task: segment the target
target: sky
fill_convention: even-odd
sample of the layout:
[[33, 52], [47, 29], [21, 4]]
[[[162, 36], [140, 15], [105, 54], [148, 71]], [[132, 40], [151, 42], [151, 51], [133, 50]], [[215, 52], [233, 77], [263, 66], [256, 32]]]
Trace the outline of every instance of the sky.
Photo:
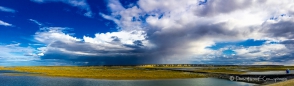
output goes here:
[[25, 66], [48, 65], [52, 66], [73, 65], [128, 65], [151, 64], [207, 64], [238, 65], [294, 65], [294, 21], [293, 17], [294, 11], [294, 0], [0, 0], [0, 66]]

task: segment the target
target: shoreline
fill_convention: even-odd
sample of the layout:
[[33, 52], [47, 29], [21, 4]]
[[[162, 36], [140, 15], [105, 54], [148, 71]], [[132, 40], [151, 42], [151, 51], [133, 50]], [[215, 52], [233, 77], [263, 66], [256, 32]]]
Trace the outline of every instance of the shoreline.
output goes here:
[[[205, 74], [201, 74], [189, 73], [175, 71], [161, 70], [149, 70], [141, 68], [126, 69], [116, 68], [109, 68], [89, 67], [13, 67], [15, 68], [11, 68], [1, 69], [4, 70], [11, 70], [19, 72], [23, 72], [30, 73], [27, 75], [37, 76], [41, 76], [60, 77], [66, 77], [83, 78], [102, 79], [124, 80], [144, 79], [175, 79], [194, 78], [203, 78], [207, 76]], [[12, 73], [12, 75], [17, 75], [17, 73]]]
[[[294, 74], [269, 74], [265, 75], [255, 74], [245, 74], [244, 72], [234, 71], [231, 70], [235, 69], [239, 69], [241, 68], [227, 67], [205, 67], [193, 70], [184, 70], [180, 68], [170, 68], [160, 67], [156, 68], [148, 67], [105, 67], [97, 66], [87, 67], [69, 66], [71, 67], [65, 66], [57, 66], [53, 67], [39, 66], [35, 66], [33, 67], [0, 67], [0, 72], [4, 70], [10, 70], [18, 72], [23, 72], [28, 73], [27, 76], [31, 76], [54, 77], [77, 78], [97, 79], [108, 80], [149, 80], [172, 79], [180, 79], [203, 78], [216, 78], [233, 81], [236, 82], [243, 82], [256, 84], [261, 85], [266, 85], [275, 86], [276, 83], [288, 83], [292, 81], [294, 82], [293, 77], [294, 79]], [[235, 77], [234, 79], [240, 78], [244, 78], [248, 77], [253, 78], [257, 78], [261, 76], [265, 76], [267, 78], [287, 78], [287, 81], [280, 81], [276, 82], [271, 80], [262, 81], [264, 80], [253, 80], [247, 81], [246, 79], [244, 80], [239, 80], [235, 81], [230, 77]], [[258, 70], [271, 70], [274, 68], [257, 68], [252, 67], [246, 69], [251, 69], [251, 71]], [[24, 75], [22, 74], [15, 73], [11, 73], [7, 75], [13, 75], [17, 76], [20, 75]], [[281, 70], [284, 68], [278, 68], [277, 69]], [[242, 68], [245, 69], [247, 68]]]
[[289, 79], [291, 80], [282, 81], [268, 84], [265, 86], [293, 86], [294, 84], [294, 79]]
[[177, 71], [185, 72], [198, 73], [207, 74], [208, 77], [212, 77], [222, 79], [224, 79], [237, 82], [241, 82], [252, 83], [260, 85], [267, 85], [282, 82], [284, 82], [284, 80], [290, 80], [294, 78], [294, 74], [251, 74], [241, 73], [219, 72], [212, 72], [208, 71], [202, 72], [204, 71], [198, 72], [200, 71], [183, 70], [172, 69], [168, 69], [166, 70]]
[[85, 77], [87, 78], [83, 77], [75, 77], [69, 76], [71, 77], [65, 76], [53, 76], [41, 75], [27, 74], [4, 74], [2, 75], [11, 76], [31, 76], [42, 77], [57, 78], [72, 78], [83, 79], [87, 79], [102, 80], [170, 80], [185, 79], [190, 79], [205, 78], [214, 78], [212, 77], [202, 77], [188, 78], [139, 78], [135, 79], [121, 78], [89, 78]]

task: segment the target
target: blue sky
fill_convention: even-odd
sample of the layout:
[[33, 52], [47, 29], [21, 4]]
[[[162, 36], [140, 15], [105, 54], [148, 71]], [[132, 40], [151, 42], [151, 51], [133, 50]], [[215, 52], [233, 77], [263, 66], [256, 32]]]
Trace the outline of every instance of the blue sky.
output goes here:
[[262, 64], [293, 65], [294, 60], [293, 56], [294, 24], [293, 18], [294, 10], [292, 10], [294, 1], [290, 0], [277, 1], [275, 0], [259, 1], [251, 0], [228, 0], [224, 1], [216, 0], [168, 0], [170, 1], [162, 0], [20, 0], [0, 0], [0, 65], [7, 66], [42, 65], [120, 65], [143, 64], [170, 64], [174, 63], [197, 64]]

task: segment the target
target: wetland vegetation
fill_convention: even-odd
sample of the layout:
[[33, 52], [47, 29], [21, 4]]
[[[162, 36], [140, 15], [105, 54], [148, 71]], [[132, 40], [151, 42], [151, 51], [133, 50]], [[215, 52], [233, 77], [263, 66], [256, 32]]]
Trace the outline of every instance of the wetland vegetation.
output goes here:
[[[193, 78], [197, 78], [212, 77], [209, 75], [214, 74], [217, 76], [221, 74], [245, 74], [249, 72], [253, 72], [274, 71], [284, 71], [287, 69], [294, 70], [294, 66], [219, 66], [197, 67], [182, 67], [178, 66], [174, 67], [167, 67], [147, 66], [149, 67], [141, 66], [28, 66], [6, 67], [1, 67], [0, 65], [0, 70], [11, 70], [19, 72], [24, 72], [29, 73], [25, 75], [35, 76], [39, 76], [60, 77], [85, 78], [101, 79], [122, 80], [130, 80], [153, 79], [176, 79]], [[182, 71], [179, 71], [178, 69], [188, 70], [194, 72], [194, 73]], [[284, 83], [287, 83], [294, 84], [292, 79], [291, 81], [288, 81]], [[14, 73], [8, 75], [15, 75], [17, 76], [22, 74], [12, 74]], [[177, 71], [172, 71], [176, 69]], [[283, 82], [279, 82], [279, 83], [283, 83]]]
[[12, 70], [20, 72], [24, 72], [33, 73], [32, 75], [46, 76], [63, 77], [68, 77], [87, 78], [108, 79], [154, 79], [187, 78], [199, 78], [206, 77], [206, 75], [205, 74], [195, 73], [188, 73], [177, 71], [165, 70], [161, 68], [189, 68], [195, 71], [196, 72], [219, 73], [228, 74], [243, 74], [247, 72], [260, 71], [283, 71], [287, 69], [293, 70], [294, 68], [293, 66], [234, 66], [206, 67], [194, 67], [196, 68], [190, 67], [150, 67], [128, 66], [30, 66], [8, 67], [1, 67], [0, 65], [0, 70]]
[[163, 70], [152, 70], [139, 67], [101, 67], [97, 66], [91, 67], [68, 66], [35, 66], [33, 67], [1, 67], [0, 70], [12, 70], [21, 72], [25, 72], [34, 73], [30, 75], [34, 75], [43, 76], [64, 77], [68, 77], [83, 78], [87, 78], [106, 79], [167, 79], [186, 78], [196, 78], [205, 77], [205, 75], [203, 74], [191, 73], [187, 73], [175, 71]]

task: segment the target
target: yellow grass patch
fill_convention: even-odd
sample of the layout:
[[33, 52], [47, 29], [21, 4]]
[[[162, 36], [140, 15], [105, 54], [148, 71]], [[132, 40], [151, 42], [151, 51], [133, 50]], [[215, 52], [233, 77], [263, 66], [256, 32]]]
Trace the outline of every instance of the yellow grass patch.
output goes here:
[[166, 79], [185, 78], [193, 78], [206, 77], [204, 76], [206, 75], [193, 73], [189, 74], [175, 71], [161, 70], [147, 70], [143, 68], [135, 67], [127, 67], [129, 68], [121, 67], [99, 67], [101, 66], [95, 67], [97, 66], [89, 67], [67, 66], [37, 66], [39, 67], [33, 66], [35, 67], [15, 67], [1, 68], [0, 70], [13, 70], [22, 72], [37, 73], [41, 73], [36, 75], [46, 76], [63, 77], [67, 77], [86, 78], [107, 79]]

